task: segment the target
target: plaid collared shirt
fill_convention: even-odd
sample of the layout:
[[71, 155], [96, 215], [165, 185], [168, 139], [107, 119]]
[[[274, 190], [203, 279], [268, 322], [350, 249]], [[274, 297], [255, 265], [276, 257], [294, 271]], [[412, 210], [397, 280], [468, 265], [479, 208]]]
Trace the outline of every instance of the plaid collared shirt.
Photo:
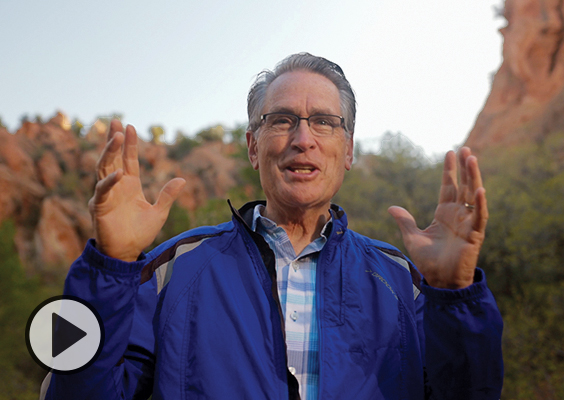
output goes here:
[[327, 241], [327, 235], [331, 228], [331, 219], [327, 222], [322, 231], [321, 236], [312, 242], [297, 256], [285, 230], [269, 219], [260, 215], [264, 209], [264, 205], [257, 205], [254, 209], [252, 229], [263, 236], [273, 251], [276, 259], [277, 285], [282, 309], [284, 316], [289, 370], [297, 379], [300, 385], [300, 396], [303, 400], [317, 399], [318, 395], [319, 363], [319, 344], [317, 318], [315, 299], [316, 271], [319, 253]]

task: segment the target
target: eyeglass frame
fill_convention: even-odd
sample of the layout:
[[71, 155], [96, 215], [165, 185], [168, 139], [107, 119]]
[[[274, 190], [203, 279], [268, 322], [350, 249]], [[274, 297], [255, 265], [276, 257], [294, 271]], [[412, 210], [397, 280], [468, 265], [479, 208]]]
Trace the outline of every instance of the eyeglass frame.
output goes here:
[[[296, 117], [298, 121], [292, 130], [287, 130], [288, 134], [296, 131], [298, 127], [301, 120], [306, 120], [310, 129], [311, 127], [310, 122], [310, 118], [315, 117], [321, 117], [325, 116], [330, 117], [336, 117], [340, 119], [340, 126], [346, 133], [345, 120], [343, 116], [328, 114], [315, 114], [308, 117], [301, 117], [295, 114], [287, 112], [272, 112], [270, 113], [265, 113], [260, 116], [261, 124], [266, 122], [266, 118], [270, 115], [286, 115]], [[331, 135], [320, 135], [323, 136], [332, 136], [335, 128], [333, 126], [333, 131]], [[312, 133], [318, 133], [312, 129]]]

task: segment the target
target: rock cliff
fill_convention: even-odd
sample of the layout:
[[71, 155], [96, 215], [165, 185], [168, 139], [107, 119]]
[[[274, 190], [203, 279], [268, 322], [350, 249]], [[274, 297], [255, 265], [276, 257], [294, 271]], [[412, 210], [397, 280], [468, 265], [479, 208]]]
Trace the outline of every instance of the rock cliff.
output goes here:
[[527, 141], [539, 141], [551, 133], [564, 130], [564, 8], [562, 0], [506, 0], [503, 14], [508, 24], [500, 30], [504, 38], [503, 51], [503, 62], [494, 77], [490, 94], [471, 131], [465, 144], [471, 147], [474, 151], [479, 152], [492, 145], [509, 146]]

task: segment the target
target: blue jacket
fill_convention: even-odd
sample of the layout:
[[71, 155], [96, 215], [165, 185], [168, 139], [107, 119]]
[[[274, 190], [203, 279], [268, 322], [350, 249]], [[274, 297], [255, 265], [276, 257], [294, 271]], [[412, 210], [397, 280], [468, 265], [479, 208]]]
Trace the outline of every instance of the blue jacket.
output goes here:
[[[97, 251], [91, 242], [71, 267], [65, 285], [65, 294], [79, 296], [94, 306], [104, 320], [105, 344], [96, 362], [82, 372], [69, 375], [52, 375], [47, 399], [147, 399], [152, 392], [152, 399], [299, 399], [297, 382], [287, 369], [283, 320], [277, 291], [274, 255], [262, 237], [249, 228], [254, 202], [237, 211], [233, 209], [232, 221], [213, 227], [202, 227], [184, 233], [164, 243], [136, 262], [128, 263], [106, 257]], [[338, 206], [332, 206], [333, 225], [328, 241], [319, 255], [316, 304], [319, 318], [320, 356], [319, 399], [500, 399], [503, 371], [501, 348], [502, 321], [494, 299], [487, 287], [483, 271], [476, 269], [475, 284], [461, 290], [442, 290], [427, 286], [407, 258], [392, 246], [363, 236], [347, 228], [346, 214]]]

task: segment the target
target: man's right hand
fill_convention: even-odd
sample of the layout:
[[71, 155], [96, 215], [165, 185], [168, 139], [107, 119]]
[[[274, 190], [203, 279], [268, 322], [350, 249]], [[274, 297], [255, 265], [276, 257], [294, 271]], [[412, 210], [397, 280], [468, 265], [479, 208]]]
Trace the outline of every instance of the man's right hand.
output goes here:
[[126, 127], [124, 136], [122, 123], [117, 120], [111, 120], [107, 143], [96, 166], [96, 170], [98, 182], [96, 186], [94, 195], [89, 202], [89, 210], [92, 217], [97, 249], [105, 255], [125, 261], [135, 261], [144, 249], [152, 243], [166, 221], [170, 208], [186, 182], [181, 178], [175, 178], [169, 181], [162, 189], [157, 200], [154, 205], [148, 203], [143, 193], [139, 173], [137, 135], [135, 130], [130, 124]]

